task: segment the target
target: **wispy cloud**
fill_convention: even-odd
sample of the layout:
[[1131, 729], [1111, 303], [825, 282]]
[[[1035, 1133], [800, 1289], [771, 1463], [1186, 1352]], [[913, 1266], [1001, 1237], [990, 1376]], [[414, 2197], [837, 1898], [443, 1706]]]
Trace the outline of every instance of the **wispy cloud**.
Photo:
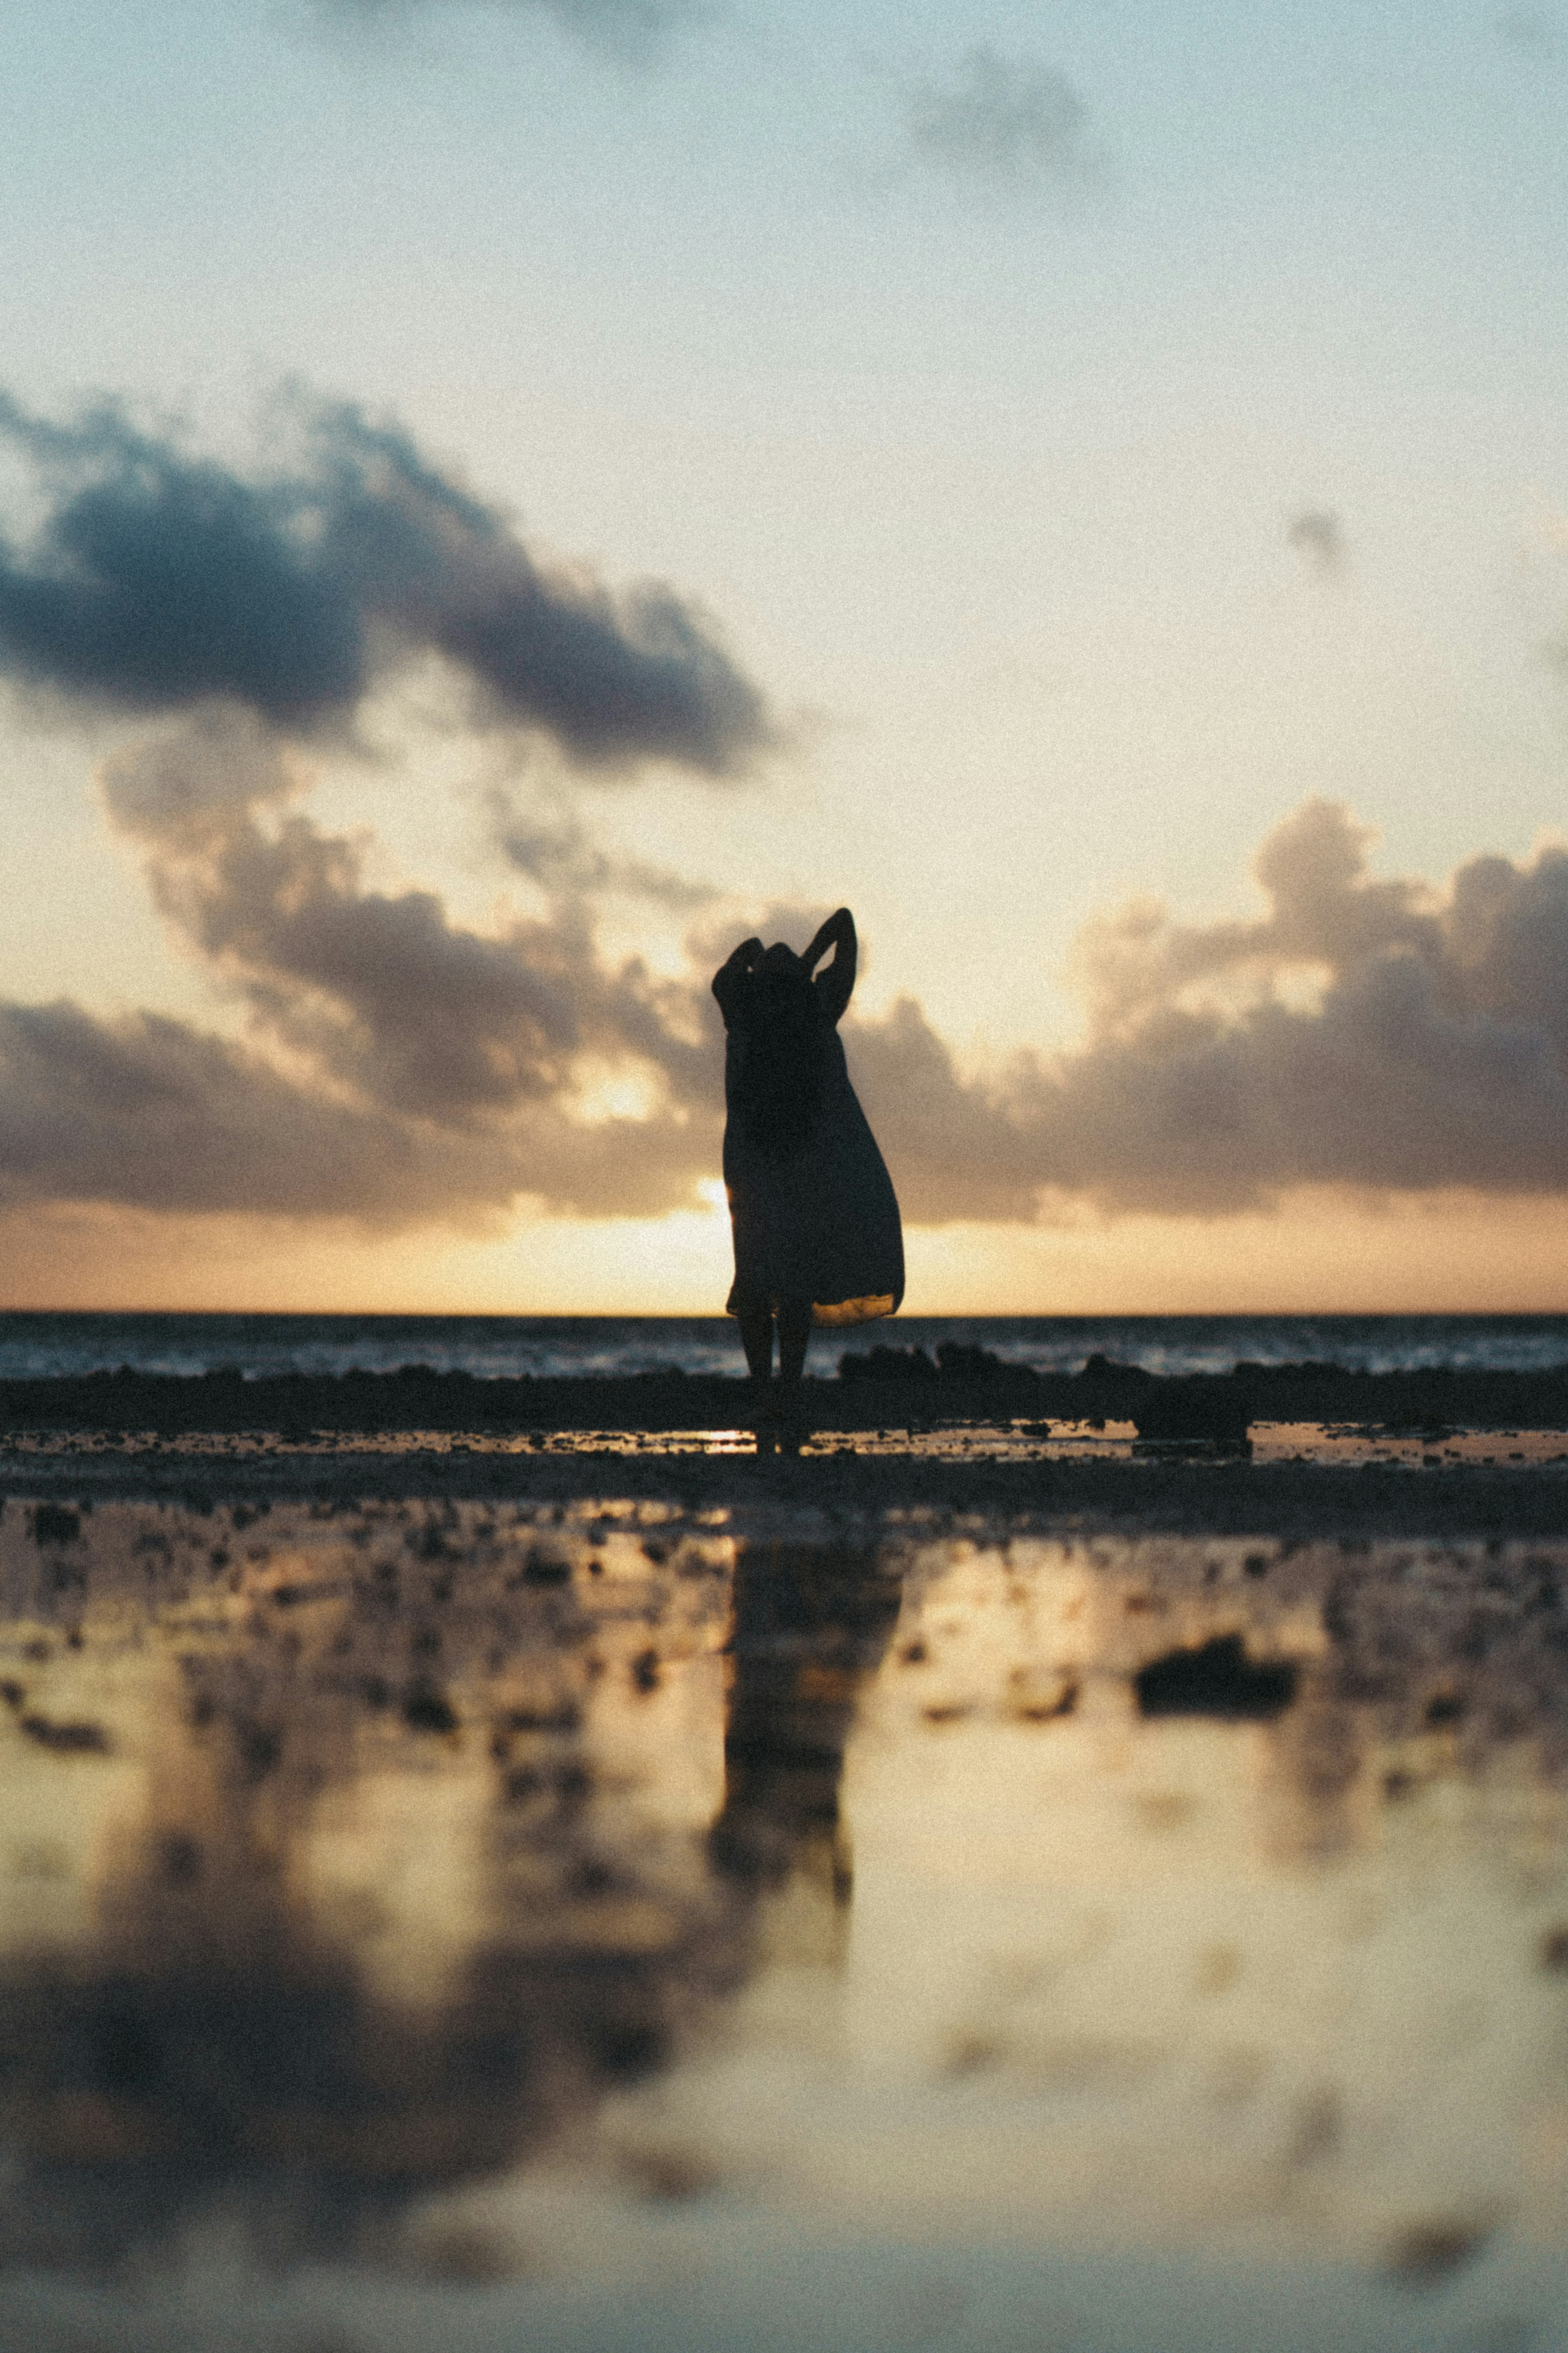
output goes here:
[[1290, 519], [1286, 529], [1287, 543], [1315, 570], [1323, 574], [1339, 573], [1344, 566], [1347, 552], [1344, 533], [1340, 516], [1330, 509], [1315, 508], [1300, 511]]
[[550, 21], [589, 50], [625, 63], [645, 66], [661, 58], [676, 32], [712, 13], [703, 0], [315, 0], [315, 13], [323, 19], [373, 26], [389, 26], [461, 8], [489, 7], [489, 11]]
[[664, 759], [717, 777], [744, 772], [775, 738], [763, 697], [723, 646], [709, 617], [666, 582], [646, 582], [616, 593], [582, 566], [569, 567], [530, 548], [507, 517], [426, 459], [408, 435], [349, 406], [302, 406], [293, 465], [249, 476], [189, 451], [171, 436], [140, 428], [112, 403], [65, 425], [38, 417], [0, 393], [0, 436], [31, 465], [46, 512], [25, 546], [0, 537], [0, 675], [72, 699], [129, 712], [174, 712], [223, 697], [247, 707], [276, 730], [297, 736], [348, 723], [375, 683], [421, 657], [440, 656], [467, 689], [469, 723], [538, 733], [579, 767], [611, 770]]
[[1102, 168], [1088, 139], [1088, 109], [1073, 84], [1058, 69], [1035, 58], [1007, 57], [987, 45], [970, 47], [946, 79], [918, 82], [907, 91], [904, 126], [908, 161], [918, 166], [973, 187], [1009, 194], [1048, 192], [1059, 195], [1086, 185]]
[[514, 794], [500, 788], [489, 797], [494, 843], [508, 865], [552, 896], [595, 900], [609, 894], [655, 904], [673, 913], [690, 916], [722, 898], [709, 883], [636, 858], [609, 853], [595, 841], [579, 816], [561, 806], [523, 805]]
[[1504, 47], [1523, 56], [1541, 59], [1561, 57], [1564, 47], [1564, 28], [1562, 17], [1550, 11], [1521, 5], [1500, 9], [1490, 18], [1490, 28], [1496, 39]]

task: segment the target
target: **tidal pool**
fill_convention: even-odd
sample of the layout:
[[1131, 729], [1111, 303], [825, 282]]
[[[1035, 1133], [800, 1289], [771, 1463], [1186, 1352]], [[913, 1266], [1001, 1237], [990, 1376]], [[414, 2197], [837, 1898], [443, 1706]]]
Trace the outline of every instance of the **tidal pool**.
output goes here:
[[914, 1525], [826, 1541], [653, 1504], [19, 1505], [0, 1525], [0, 2339], [41, 2353], [148, 2347], [297, 2353], [776, 2348], [1550, 2348], [1568, 2342], [1568, 1545], [934, 1535]]

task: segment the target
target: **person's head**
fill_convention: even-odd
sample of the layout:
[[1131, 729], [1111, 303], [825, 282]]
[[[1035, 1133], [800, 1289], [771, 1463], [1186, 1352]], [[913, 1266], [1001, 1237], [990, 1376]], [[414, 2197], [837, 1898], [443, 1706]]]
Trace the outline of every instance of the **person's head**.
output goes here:
[[759, 961], [757, 970], [760, 978], [776, 983], [796, 978], [805, 981], [809, 977], [803, 959], [783, 941], [769, 944]]

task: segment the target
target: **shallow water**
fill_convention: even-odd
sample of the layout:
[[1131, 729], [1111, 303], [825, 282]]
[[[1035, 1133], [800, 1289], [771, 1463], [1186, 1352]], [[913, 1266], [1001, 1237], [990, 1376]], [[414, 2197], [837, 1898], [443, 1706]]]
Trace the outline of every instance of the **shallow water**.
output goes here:
[[1282, 1545], [1269, 1538], [748, 1538], [725, 1514], [591, 1502], [570, 1507], [377, 1505], [0, 1512], [0, 2342], [47, 2352], [151, 2345], [310, 2353], [509, 2348], [955, 2348], [1556, 2347], [1568, 2297], [1568, 1544]]

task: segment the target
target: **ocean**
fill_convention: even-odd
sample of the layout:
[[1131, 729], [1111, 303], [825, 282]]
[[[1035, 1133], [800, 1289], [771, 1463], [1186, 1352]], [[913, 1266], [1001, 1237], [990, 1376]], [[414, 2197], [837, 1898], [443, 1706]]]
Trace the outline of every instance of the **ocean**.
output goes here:
[[[689, 1374], [740, 1374], [744, 1368], [736, 1325], [725, 1317], [216, 1314], [0, 1312], [0, 1379], [70, 1376], [119, 1368], [191, 1376], [229, 1366], [247, 1376], [384, 1371], [414, 1363], [487, 1377], [622, 1374], [677, 1368]], [[1043, 1371], [1077, 1372], [1094, 1353], [1158, 1373], [1227, 1372], [1241, 1359], [1268, 1364], [1311, 1360], [1376, 1371], [1436, 1366], [1535, 1371], [1568, 1365], [1568, 1315], [1485, 1315], [900, 1317], [855, 1331], [814, 1335], [807, 1371], [830, 1375], [846, 1351], [880, 1345], [933, 1349], [945, 1339], [976, 1345]]]

